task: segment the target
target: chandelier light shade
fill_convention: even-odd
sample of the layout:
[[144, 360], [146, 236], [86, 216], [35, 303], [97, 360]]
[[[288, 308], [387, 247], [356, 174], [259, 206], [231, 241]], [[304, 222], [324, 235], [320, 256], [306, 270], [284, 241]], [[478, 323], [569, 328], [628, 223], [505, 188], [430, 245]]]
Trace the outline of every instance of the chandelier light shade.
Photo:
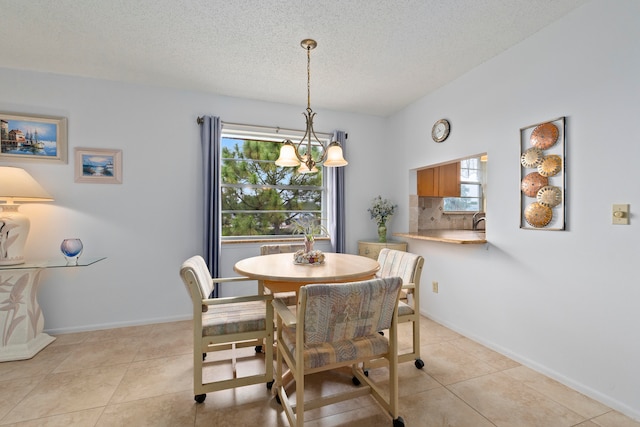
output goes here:
[[342, 148], [338, 142], [334, 141], [329, 144], [326, 154], [326, 159], [323, 164], [328, 167], [339, 167], [344, 166], [348, 163], [343, 157], [343, 153]]
[[[317, 41], [310, 39], [301, 40], [301, 46], [307, 51], [307, 107], [305, 112], [306, 128], [305, 133], [301, 140], [295, 144], [289, 139], [285, 140], [281, 148], [279, 158], [275, 161], [276, 165], [283, 167], [295, 167], [299, 166], [298, 173], [314, 173], [318, 172], [317, 164], [323, 164], [327, 167], [339, 167], [347, 165], [349, 163], [344, 159], [341, 146], [337, 141], [333, 141], [326, 147], [317, 137], [313, 127], [313, 120], [315, 115], [310, 106], [310, 51], [317, 46]], [[312, 146], [320, 146], [320, 154], [317, 159], [313, 159]]]
[[29, 219], [18, 211], [19, 205], [14, 202], [36, 202], [53, 201], [52, 197], [45, 191], [35, 179], [23, 169], [15, 167], [2, 167], [0, 169], [0, 202], [4, 202], [0, 207], [3, 211], [0, 211], [0, 265], [10, 265], [21, 264], [25, 262], [23, 252], [30, 226]]
[[310, 170], [307, 164], [307, 158], [308, 156], [306, 154], [302, 156], [302, 160], [299, 162], [300, 166], [298, 169], [298, 173], [304, 174], [308, 174], [317, 173], [318, 171], [317, 167], [315, 165]]
[[279, 157], [276, 161], [276, 165], [284, 167], [294, 167], [300, 165], [301, 161], [297, 157], [296, 148], [290, 140], [286, 140], [281, 147]]

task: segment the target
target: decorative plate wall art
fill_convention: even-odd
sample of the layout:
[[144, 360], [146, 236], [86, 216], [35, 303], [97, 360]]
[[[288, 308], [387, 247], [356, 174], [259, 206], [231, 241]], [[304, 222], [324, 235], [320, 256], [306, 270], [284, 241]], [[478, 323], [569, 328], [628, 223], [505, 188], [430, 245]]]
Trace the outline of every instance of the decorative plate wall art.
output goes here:
[[553, 216], [552, 213], [552, 209], [537, 202], [529, 204], [525, 210], [525, 218], [528, 224], [536, 228], [544, 227], [549, 224]]
[[546, 150], [550, 148], [555, 145], [558, 140], [559, 135], [559, 131], [556, 125], [550, 122], [546, 122], [538, 125], [534, 128], [531, 134], [530, 139], [531, 145], [542, 150]]
[[537, 202], [542, 205], [548, 207], [552, 208], [558, 205], [562, 202], [562, 194], [560, 188], [553, 186], [545, 186], [540, 189], [536, 194]]
[[562, 165], [562, 158], [558, 155], [553, 154], [544, 157], [541, 162], [537, 166], [538, 173], [544, 177], [549, 177], [553, 176], [557, 174], [561, 171]]
[[566, 117], [560, 117], [555, 119], [525, 127], [520, 129], [521, 144], [520, 151], [520, 187], [521, 213], [520, 228], [538, 230], [565, 230], [565, 151]]
[[536, 197], [538, 190], [548, 185], [548, 178], [542, 175], [537, 172], [532, 172], [525, 176], [521, 183], [521, 190], [526, 196], [531, 197]]
[[531, 147], [524, 152], [521, 156], [521, 165], [526, 168], [535, 168], [543, 162], [544, 156], [543, 151], [535, 147]]

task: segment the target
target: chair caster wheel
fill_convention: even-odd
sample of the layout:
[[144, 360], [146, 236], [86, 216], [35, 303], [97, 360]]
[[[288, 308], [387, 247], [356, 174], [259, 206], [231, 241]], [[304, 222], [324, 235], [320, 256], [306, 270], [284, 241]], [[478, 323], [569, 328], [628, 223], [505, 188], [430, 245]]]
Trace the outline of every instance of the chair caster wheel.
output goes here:
[[352, 379], [352, 383], [356, 386], [362, 385], [361, 384], [361, 383], [359, 379], [357, 377], [353, 376]]
[[261, 353], [262, 351], [262, 347], [263, 346], [259, 345], [255, 347], [255, 352], [257, 353]]
[[204, 402], [206, 398], [206, 394], [202, 394], [198, 395], [195, 395], [194, 400], [198, 403], [202, 403]]
[[416, 359], [415, 361], [415, 365], [417, 369], [421, 369], [425, 366], [424, 362], [420, 359]]
[[404, 421], [402, 417], [398, 417], [398, 418], [393, 420], [393, 427], [405, 427], [405, 425]]
[[275, 380], [272, 380], [266, 383], [267, 389], [271, 390], [273, 386]]

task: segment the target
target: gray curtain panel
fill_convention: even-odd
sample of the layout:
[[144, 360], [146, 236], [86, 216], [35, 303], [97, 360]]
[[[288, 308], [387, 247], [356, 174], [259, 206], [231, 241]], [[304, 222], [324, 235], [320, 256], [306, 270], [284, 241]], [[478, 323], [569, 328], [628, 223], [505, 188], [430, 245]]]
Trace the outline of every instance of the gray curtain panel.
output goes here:
[[[326, 168], [327, 178], [329, 187], [330, 203], [329, 209], [331, 210], [330, 221], [328, 225], [333, 248], [336, 253], [346, 253], [346, 234], [345, 221], [346, 217], [345, 194], [345, 167], [336, 167], [334, 168]], [[334, 131], [334, 139], [341, 144], [344, 156], [346, 159], [346, 144], [347, 136], [344, 131]]]
[[[203, 256], [213, 278], [220, 277], [221, 230], [221, 205], [220, 182], [220, 171], [221, 121], [219, 117], [211, 116], [204, 116], [201, 125], [201, 140], [203, 156], [203, 166], [204, 192], [203, 196], [204, 206], [204, 251]], [[218, 284], [216, 283], [210, 298], [218, 298]]]

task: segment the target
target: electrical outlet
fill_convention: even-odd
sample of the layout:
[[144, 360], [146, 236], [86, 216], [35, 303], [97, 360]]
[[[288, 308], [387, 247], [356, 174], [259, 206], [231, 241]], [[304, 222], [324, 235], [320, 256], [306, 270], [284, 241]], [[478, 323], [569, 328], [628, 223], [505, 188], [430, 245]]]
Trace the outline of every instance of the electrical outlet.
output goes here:
[[433, 281], [432, 284], [432, 289], [433, 293], [438, 293], [438, 283], [437, 281]]

